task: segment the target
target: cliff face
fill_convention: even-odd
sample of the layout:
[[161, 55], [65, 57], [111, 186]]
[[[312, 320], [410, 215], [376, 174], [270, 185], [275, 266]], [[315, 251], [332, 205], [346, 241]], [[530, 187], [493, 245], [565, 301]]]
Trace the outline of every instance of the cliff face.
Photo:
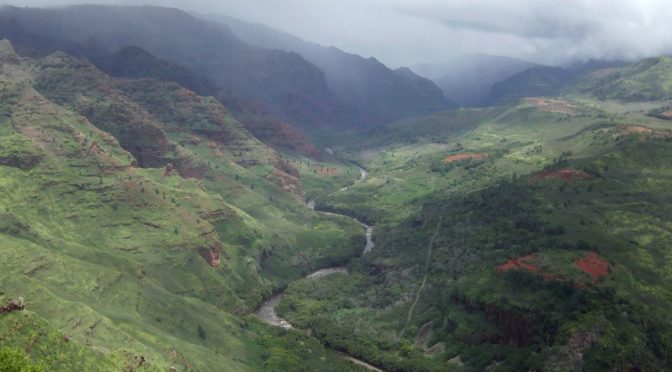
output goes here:
[[398, 120], [405, 117], [416, 116], [457, 106], [446, 98], [439, 88], [431, 81], [417, 75], [405, 68], [392, 70], [374, 58], [364, 58], [358, 55], [345, 52], [337, 48], [321, 46], [259, 24], [248, 23], [234, 18], [214, 15], [213, 20], [227, 26], [241, 41], [263, 48], [278, 49], [298, 53], [323, 71], [328, 85], [345, 105], [346, 112], [342, 112], [343, 118], [357, 125], [366, 127]]
[[[37, 62], [35, 88], [49, 100], [77, 112], [97, 127], [113, 136], [112, 142], [118, 141], [119, 145], [133, 156], [128, 163], [141, 167], [162, 167], [169, 163], [182, 177], [204, 178], [215, 170], [192, 152], [206, 143], [209, 151], [217, 157], [227, 156], [243, 167], [256, 166], [265, 167], [268, 173], [265, 179], [302, 199], [304, 191], [297, 171], [282, 161], [276, 152], [264, 146], [249, 133], [244, 126], [237, 122], [225, 107], [215, 99], [202, 97], [174, 83], [151, 80], [120, 80], [109, 77], [85, 61], [57, 52]], [[32, 159], [39, 162], [39, 152]]]
[[100, 129], [110, 133], [118, 139], [122, 147], [134, 155], [140, 167], [156, 167], [164, 165], [163, 158], [174, 149], [157, 123], [143, 110], [136, 104], [121, 95], [114, 89], [112, 80], [97, 70], [91, 65], [59, 52], [40, 61], [40, 72], [37, 77], [36, 89], [53, 101], [77, 111]]
[[202, 96], [211, 96], [217, 94], [218, 89], [206, 80], [199, 77], [189, 69], [181, 65], [173, 63], [157, 57], [141, 48], [134, 46], [128, 46], [112, 53], [91, 58], [91, 62], [102, 71], [111, 76], [134, 79], [147, 78], [160, 81], [170, 81], [175, 82], [188, 89]]
[[[213, 96], [229, 108], [256, 137], [276, 148], [314, 158], [319, 156], [315, 146], [298, 128], [297, 123], [310, 126], [333, 125], [338, 119], [333, 110], [333, 98], [320, 71], [297, 55], [249, 47], [239, 42], [225, 30], [214, 30], [205, 23], [181, 12], [155, 8], [145, 8], [137, 14], [114, 7], [78, 7], [72, 11], [82, 16], [75, 19], [65, 12], [53, 10], [23, 9], [7, 7], [0, 10], [0, 36], [12, 40], [21, 55], [41, 58], [60, 50], [74, 56], [87, 59], [102, 71], [116, 77], [139, 79], [145, 78], [176, 83], [203, 96]], [[179, 37], [164, 30], [169, 23], [183, 29], [185, 35]], [[90, 38], [80, 38], [87, 27], [98, 36]], [[145, 34], [144, 26], [154, 24], [153, 31]], [[109, 17], [108, 21], [91, 24], [92, 20]], [[172, 22], [161, 21], [159, 16], [164, 16]], [[114, 24], [124, 24], [116, 29]]]
[[[414, 74], [408, 69], [392, 70], [373, 58], [367, 59], [332, 48], [326, 48], [303, 42], [291, 45], [267, 43], [245, 43], [224, 24], [199, 19], [178, 10], [152, 7], [132, 7], [78, 6], [69, 8], [43, 10], [6, 7], [0, 13], [0, 17], [11, 25], [4, 30], [0, 27], [0, 36], [11, 39], [33, 54], [62, 50], [80, 57], [87, 57], [102, 69], [118, 76], [137, 77], [144, 76], [175, 81], [202, 94], [213, 94], [225, 103], [233, 97], [257, 103], [268, 114], [282, 121], [309, 130], [317, 128], [367, 128], [406, 117], [420, 115], [454, 106], [432, 82]], [[17, 30], [30, 30], [29, 37]]]
[[[26, 43], [32, 49], [56, 49], [72, 45], [87, 46], [81, 49], [86, 57], [98, 62], [102, 68], [118, 74], [137, 75], [133, 68], [128, 69], [113, 63], [115, 59], [131, 57], [131, 62], [139, 69], [148, 63], [153, 63], [152, 73], [159, 76], [169, 72], [178, 76], [173, 78], [183, 83], [203, 85], [174, 64], [185, 66], [200, 79], [204, 78], [212, 82], [212, 87], [225, 95], [231, 93], [238, 97], [256, 101], [264, 105], [271, 114], [309, 126], [316, 126], [334, 123], [335, 100], [326, 83], [322, 71], [295, 53], [257, 48], [241, 43], [227, 30], [174, 9], [143, 7], [78, 6], [73, 8], [51, 9], [24, 9], [8, 7], [2, 9], [0, 16], [11, 21], [18, 27], [30, 31], [32, 38], [17, 39], [16, 33], [6, 32], [3, 37], [15, 38], [18, 43]], [[128, 46], [139, 47], [173, 65], [163, 64], [162, 70], [156, 70], [156, 63]]]

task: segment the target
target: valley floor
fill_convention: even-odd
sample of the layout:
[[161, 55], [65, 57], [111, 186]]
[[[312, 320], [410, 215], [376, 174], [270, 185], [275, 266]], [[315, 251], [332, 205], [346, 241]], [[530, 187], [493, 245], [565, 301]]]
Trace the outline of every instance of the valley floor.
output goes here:
[[505, 107], [450, 110], [385, 125], [366, 133], [323, 135], [321, 158], [281, 152], [258, 140], [216, 98], [199, 96], [171, 82], [117, 79], [104, 74], [87, 62], [58, 52], [43, 58], [20, 57], [6, 41], [0, 45], [0, 334], [0, 357], [40, 370], [329, 371], [365, 370], [404, 371], [668, 370], [672, 368], [672, 188], [672, 122], [665, 117], [670, 101], [651, 101], [644, 104], [611, 101], [583, 95], [527, 98]]

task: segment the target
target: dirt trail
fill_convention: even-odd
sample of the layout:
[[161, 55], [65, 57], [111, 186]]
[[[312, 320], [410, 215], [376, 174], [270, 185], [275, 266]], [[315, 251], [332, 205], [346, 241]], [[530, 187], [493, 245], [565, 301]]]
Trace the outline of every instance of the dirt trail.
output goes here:
[[441, 217], [436, 227], [435, 231], [430, 240], [428, 247], [426, 259], [424, 267], [424, 274], [423, 279], [419, 288], [416, 294], [415, 299], [411, 306], [407, 315], [406, 323], [404, 327], [401, 331], [399, 337], [401, 338], [405, 332], [411, 320], [416, 306], [419, 300], [421, 294], [426, 284], [428, 273], [428, 269], [431, 257], [434, 242], [439, 233], [443, 218]]

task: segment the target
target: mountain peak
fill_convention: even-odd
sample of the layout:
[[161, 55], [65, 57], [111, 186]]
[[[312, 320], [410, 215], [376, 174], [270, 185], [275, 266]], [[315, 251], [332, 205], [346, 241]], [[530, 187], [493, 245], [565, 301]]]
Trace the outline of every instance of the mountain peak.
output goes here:
[[0, 62], [5, 63], [15, 63], [19, 62], [20, 58], [16, 53], [10, 41], [6, 39], [2, 39], [0, 42]]

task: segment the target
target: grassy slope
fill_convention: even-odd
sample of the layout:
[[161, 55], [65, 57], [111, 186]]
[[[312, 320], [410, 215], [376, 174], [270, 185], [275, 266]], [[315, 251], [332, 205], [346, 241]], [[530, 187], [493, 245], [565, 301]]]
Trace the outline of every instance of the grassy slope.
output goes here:
[[[670, 367], [672, 326], [665, 314], [670, 312], [669, 261], [669, 190], [670, 124], [638, 112], [609, 112], [612, 103], [576, 101], [569, 113], [564, 105], [539, 106], [531, 102], [487, 113], [471, 112], [478, 127], [455, 133], [453, 116], [446, 115], [434, 139], [398, 142], [400, 127], [390, 126], [387, 143], [380, 143], [380, 135], [371, 137], [376, 146], [388, 146], [382, 151], [364, 151], [358, 155], [371, 172], [370, 180], [327, 199], [325, 203], [339, 209], [360, 202], [362, 216], [376, 223], [377, 246], [372, 254], [351, 265], [351, 276], [333, 276], [317, 281], [300, 281], [290, 286], [279, 310], [295, 324], [312, 328], [323, 341], [390, 370], [443, 370], [449, 366], [480, 370], [489, 366], [511, 371], [531, 368], [570, 369], [580, 366], [591, 369], [627, 369], [633, 366], [653, 371]], [[562, 280], [545, 281], [541, 275], [518, 271], [498, 275], [496, 267], [510, 259], [535, 253], [540, 269]], [[595, 250], [611, 264], [611, 274], [596, 283], [573, 263]], [[588, 179], [539, 181], [530, 174], [546, 169], [574, 168], [588, 172]], [[443, 158], [461, 152], [488, 154], [484, 159], [445, 164]], [[656, 131], [640, 133], [631, 124], [644, 125]]]
[[[0, 195], [1, 303], [20, 296], [26, 299], [26, 312], [0, 315], [0, 343], [19, 345], [57, 370], [115, 370], [140, 366], [147, 370], [187, 369], [212, 370], [289, 369], [301, 366], [338, 370], [351, 366], [313, 340], [298, 334], [267, 329], [249, 315], [263, 296], [290, 279], [333, 260], [338, 261], [359, 250], [360, 227], [353, 223], [323, 218], [306, 210], [296, 196], [282, 190], [277, 181], [279, 155], [255, 140], [213, 100], [198, 98], [174, 85], [158, 86], [145, 82], [157, 94], [178, 93], [191, 99], [176, 106], [180, 109], [211, 113], [198, 124], [231, 133], [236, 146], [222, 140], [206, 150], [196, 145], [179, 145], [179, 138], [194, 137], [194, 143], [207, 143], [203, 133], [169, 122], [167, 118], [147, 108], [150, 104], [120, 88], [125, 83], [113, 80], [60, 54], [41, 61], [18, 59], [6, 42], [0, 49], [3, 64], [0, 77], [2, 99], [0, 134], [5, 162], [0, 167]], [[199, 178], [184, 178], [163, 169], [133, 167], [131, 152], [147, 154], [138, 141], [118, 132], [116, 138], [96, 126], [114, 125], [114, 121], [99, 115], [106, 106], [133, 116], [130, 121], [161, 135], [143, 137], [157, 164], [174, 160], [179, 172], [196, 172]], [[221, 246], [221, 264], [209, 265], [207, 254]], [[269, 195], [279, 195], [276, 204], [268, 201]], [[51, 76], [60, 76], [50, 84], [43, 83]], [[308, 237], [319, 234], [327, 237], [317, 240]]]
[[672, 57], [657, 57], [648, 59], [622, 68], [601, 70], [597, 70], [572, 86], [567, 90], [592, 94], [601, 99], [616, 99], [627, 102], [635, 102], [672, 99]]

